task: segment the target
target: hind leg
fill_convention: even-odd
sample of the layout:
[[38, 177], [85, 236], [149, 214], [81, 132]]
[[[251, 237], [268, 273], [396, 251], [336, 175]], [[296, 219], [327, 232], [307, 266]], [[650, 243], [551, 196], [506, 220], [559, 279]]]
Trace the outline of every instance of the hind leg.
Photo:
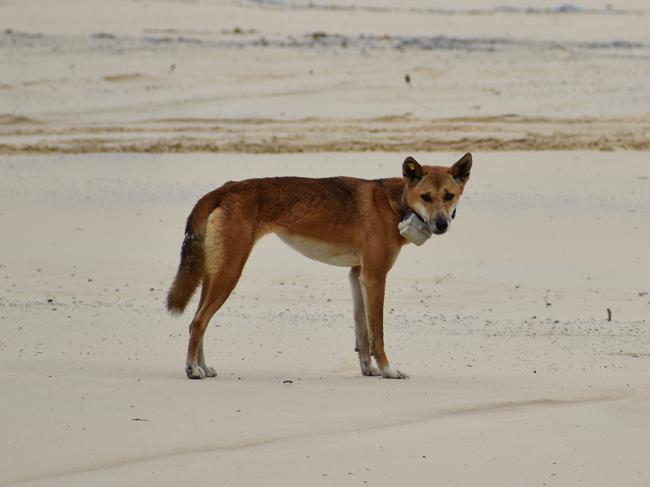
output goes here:
[[217, 209], [210, 216], [207, 223], [205, 246], [204, 250], [205, 256], [206, 275], [204, 279], [199, 307], [190, 326], [190, 335], [186, 363], [186, 373], [189, 379], [202, 379], [206, 377], [213, 377], [217, 375], [213, 368], [206, 365], [203, 340], [209, 321], [225, 302], [235, 287], [254, 243], [254, 235], [252, 231], [240, 228], [236, 223], [230, 225], [223, 214], [223, 210]]
[[208, 303], [207, 301], [197, 312], [190, 326], [190, 336], [185, 370], [188, 378], [193, 379], [203, 379], [207, 377], [213, 377], [217, 375], [215, 369], [206, 365], [203, 340], [206, 329], [210, 319], [227, 298], [221, 298], [221, 303], [217, 302]]
[[237, 283], [245, 262], [245, 257], [236, 262], [232, 261], [221, 268], [210, 280], [203, 305], [199, 308], [190, 327], [190, 336], [186, 364], [186, 375], [192, 379], [201, 379], [216, 376], [216, 371], [206, 365], [203, 343], [203, 338], [209, 322], [212, 317], [221, 307], [230, 295]]
[[[188, 377], [193, 378], [213, 377], [217, 376], [216, 370], [213, 367], [207, 366], [205, 359], [203, 340], [201, 340], [198, 350], [198, 367], [194, 369], [190, 369], [186, 370]], [[202, 280], [201, 294], [197, 311], [193, 320], [189, 328], [190, 335], [191, 335], [193, 326], [199, 315], [199, 311], [205, 302], [208, 288], [209, 288], [209, 276], [205, 275]]]
[[198, 358], [198, 367], [202, 369], [205, 373], [206, 377], [216, 377], [217, 375], [216, 369], [206, 364], [204, 350], [203, 339], [199, 345]]
[[[204, 347], [203, 340], [202, 339], [199, 346], [198, 355], [198, 367], [204, 371], [206, 377], [216, 377], [217, 373], [215, 369], [207, 365], [205, 360]], [[204, 304], [209, 286], [209, 276], [203, 276], [203, 284], [201, 290], [201, 295], [197, 312], [201, 307]], [[200, 372], [197, 370], [197, 371], [200, 377]], [[191, 332], [191, 324], [190, 326], [190, 334]]]

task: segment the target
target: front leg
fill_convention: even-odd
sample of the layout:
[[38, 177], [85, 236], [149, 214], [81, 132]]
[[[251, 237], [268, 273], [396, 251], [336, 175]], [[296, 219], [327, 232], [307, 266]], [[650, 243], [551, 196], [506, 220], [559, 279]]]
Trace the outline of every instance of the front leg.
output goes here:
[[383, 330], [383, 315], [386, 273], [374, 273], [368, 269], [363, 269], [361, 275], [360, 280], [363, 299], [365, 305], [366, 319], [370, 333], [371, 346], [380, 372], [383, 378], [399, 379], [408, 378], [406, 374], [398, 370], [391, 368], [384, 349]]
[[365, 307], [361, 287], [359, 280], [360, 274], [360, 267], [353, 267], [350, 271], [349, 276], [352, 292], [354, 320], [355, 324], [356, 350], [358, 353], [361, 372], [363, 376], [376, 376], [380, 375], [378, 370], [371, 360], [371, 351], [367, 325]]

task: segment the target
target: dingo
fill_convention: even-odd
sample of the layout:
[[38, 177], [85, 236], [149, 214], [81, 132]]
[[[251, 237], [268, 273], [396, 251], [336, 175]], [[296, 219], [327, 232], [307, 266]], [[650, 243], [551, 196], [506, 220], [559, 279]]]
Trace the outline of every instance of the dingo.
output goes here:
[[[410, 240], [419, 244], [431, 235], [445, 233], [454, 217], [457, 204], [470, 175], [472, 156], [468, 153], [450, 167], [422, 166], [412, 157], [407, 157], [402, 166], [403, 178], [368, 180], [345, 177], [315, 179], [295, 177], [280, 177], [229, 182], [202, 197], [195, 206], [187, 220], [179, 268], [168, 295], [167, 306], [170, 312], [179, 314], [183, 311], [198, 285], [202, 283], [199, 305], [191, 323], [186, 366], [187, 378], [198, 379], [216, 376], [216, 371], [205, 363], [203, 339], [209, 320], [219, 310], [235, 287], [256, 240], [267, 233], [274, 233], [303, 255], [328, 264], [350, 268], [357, 350], [362, 375], [397, 379], [406, 378], [406, 374], [390, 366], [384, 350], [383, 333], [383, 314], [386, 277], [404, 244]], [[375, 357], [376, 367], [371, 360], [371, 354]]]

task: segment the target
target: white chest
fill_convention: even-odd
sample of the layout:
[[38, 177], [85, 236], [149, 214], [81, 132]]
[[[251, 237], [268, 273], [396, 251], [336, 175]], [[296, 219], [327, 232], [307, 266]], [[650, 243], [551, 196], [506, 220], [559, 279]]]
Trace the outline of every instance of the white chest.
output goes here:
[[317, 261], [336, 266], [351, 267], [360, 265], [360, 260], [358, 255], [350, 249], [306, 237], [281, 233], [277, 233], [281, 240], [305, 256]]

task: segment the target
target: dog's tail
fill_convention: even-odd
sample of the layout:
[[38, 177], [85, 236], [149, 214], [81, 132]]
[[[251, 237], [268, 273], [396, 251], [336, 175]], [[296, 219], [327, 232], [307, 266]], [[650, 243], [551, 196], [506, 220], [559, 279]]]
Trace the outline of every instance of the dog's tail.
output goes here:
[[167, 296], [167, 310], [173, 314], [181, 314], [184, 310], [203, 278], [204, 270], [204, 251], [203, 247], [207, 218], [215, 205], [214, 199], [206, 196], [196, 204], [187, 220], [184, 239], [182, 244], [180, 261], [176, 275]]

